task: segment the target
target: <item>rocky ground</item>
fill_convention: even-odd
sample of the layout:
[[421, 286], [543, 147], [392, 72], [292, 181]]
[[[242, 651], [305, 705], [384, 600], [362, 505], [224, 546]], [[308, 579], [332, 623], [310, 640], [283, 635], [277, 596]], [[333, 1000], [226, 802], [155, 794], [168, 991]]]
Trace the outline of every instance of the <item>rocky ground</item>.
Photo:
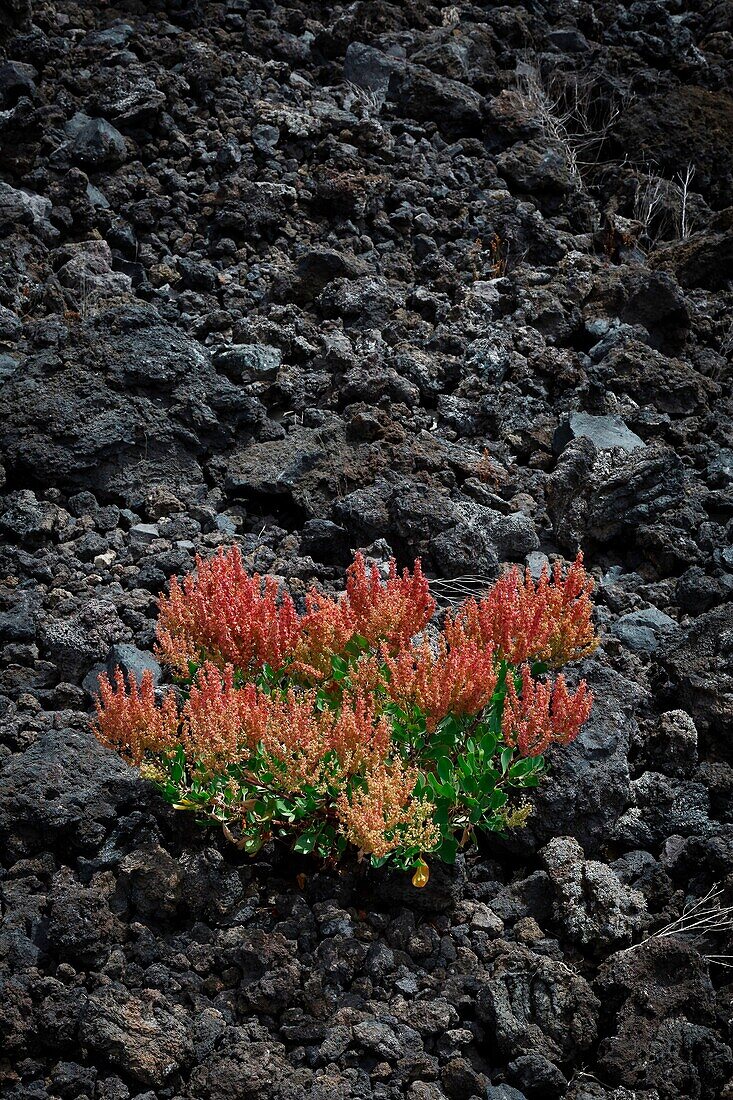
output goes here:
[[[733, 454], [731, 364], [733, 353], [733, 7], [724, 0], [491, 4], [364, 0], [338, 7], [313, 0], [35, 2], [7, 0], [0, 7], [0, 406], [0, 894], [1, 900], [0, 1095], [10, 1099], [379, 1100], [715, 1100], [733, 1097], [729, 929], [643, 939], [713, 891], [707, 905], [733, 902]], [[337, 589], [354, 547], [409, 563], [419, 553], [445, 601], [466, 589], [465, 575], [495, 577], [501, 564], [583, 552], [596, 578], [601, 650], [583, 669], [597, 696], [594, 715], [578, 743], [556, 757], [527, 829], [479, 851], [417, 892], [397, 876], [326, 872], [273, 851], [250, 864], [220, 837], [177, 815], [87, 731], [91, 693], [102, 665], [150, 663], [157, 593], [195, 554], [238, 540], [256, 568], [284, 577], [297, 594], [315, 580]]]

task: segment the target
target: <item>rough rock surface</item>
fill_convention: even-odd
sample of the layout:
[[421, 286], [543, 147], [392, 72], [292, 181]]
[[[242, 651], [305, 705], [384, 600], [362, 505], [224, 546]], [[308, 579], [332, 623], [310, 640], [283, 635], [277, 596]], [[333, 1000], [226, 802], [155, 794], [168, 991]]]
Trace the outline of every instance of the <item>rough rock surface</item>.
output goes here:
[[[730, 931], [653, 935], [706, 897], [730, 905], [733, 858], [733, 328], [732, 118], [733, 26], [725, 3], [462, 4], [424, 0], [292, 4], [275, 0], [4, 0], [0, 14], [0, 1097], [23, 1100], [732, 1100]], [[158, 592], [195, 557], [237, 540], [250, 566], [285, 579], [299, 599], [313, 581], [336, 590], [354, 548], [407, 563], [419, 553], [447, 603], [462, 576], [493, 578], [509, 560], [532, 568], [582, 549], [596, 580], [601, 649], [580, 670], [597, 696], [593, 716], [575, 745], [553, 755], [526, 829], [483, 843], [417, 893], [402, 876], [350, 869], [339, 875], [274, 850], [248, 862], [219, 836], [176, 814], [87, 731], [91, 696], [104, 667], [162, 675], [151, 653]]]

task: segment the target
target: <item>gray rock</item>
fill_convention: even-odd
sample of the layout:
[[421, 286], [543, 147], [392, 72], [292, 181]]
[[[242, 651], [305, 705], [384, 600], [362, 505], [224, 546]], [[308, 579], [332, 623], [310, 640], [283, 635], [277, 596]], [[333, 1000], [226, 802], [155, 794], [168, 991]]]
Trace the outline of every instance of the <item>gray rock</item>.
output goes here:
[[349, 555], [349, 541], [347, 533], [344, 528], [327, 519], [316, 519], [306, 520], [301, 533], [301, 549], [303, 553], [311, 556], [317, 560], [329, 564], [342, 563]]
[[113, 259], [111, 249], [106, 240], [90, 240], [58, 250], [63, 255], [69, 257], [58, 270], [58, 278], [61, 285], [73, 291], [77, 309], [83, 317], [93, 311], [99, 300], [128, 293], [131, 288], [131, 278], [120, 272], [113, 271]]
[[131, 544], [139, 546], [146, 546], [156, 540], [160, 537], [160, 530], [158, 524], [150, 523], [137, 523], [130, 528], [129, 535]]
[[391, 1062], [397, 1061], [402, 1055], [402, 1045], [391, 1026], [377, 1019], [367, 1019], [355, 1024], [353, 1030], [354, 1038], [363, 1049], [381, 1059]]
[[108, 1063], [128, 1074], [136, 1081], [159, 1088], [174, 1071], [183, 1068], [193, 1054], [192, 1038], [189, 1032], [190, 1022], [181, 1006], [164, 1004], [161, 997], [158, 1002], [133, 996], [121, 985], [101, 987], [91, 994], [80, 1025], [80, 1041], [102, 1055]]
[[452, 578], [469, 575], [479, 575], [492, 579], [499, 575], [499, 559], [494, 545], [487, 533], [475, 525], [461, 524], [435, 536], [430, 542], [430, 554], [443, 577]]
[[134, 28], [130, 24], [120, 22], [102, 30], [94, 31], [85, 36], [84, 45], [102, 46], [109, 50], [123, 48], [127, 42], [134, 34]]
[[86, 599], [77, 610], [66, 611], [58, 617], [47, 617], [43, 622], [39, 631], [39, 639], [44, 650], [57, 667], [61, 679], [71, 682], [80, 680], [92, 665], [106, 659], [111, 645], [122, 640], [126, 633], [126, 629], [121, 622], [113, 603], [99, 599]]
[[70, 144], [71, 153], [74, 160], [85, 167], [94, 169], [116, 167], [124, 163], [127, 158], [127, 148], [124, 137], [117, 129], [103, 118], [93, 118], [86, 122], [75, 132]]
[[37, 629], [42, 613], [41, 596], [39, 592], [16, 589], [5, 597], [0, 615], [0, 639], [4, 641], [17, 642], [29, 642], [35, 639]]
[[598, 450], [618, 448], [628, 452], [645, 446], [644, 442], [628, 428], [620, 417], [612, 416], [596, 416], [581, 412], [573, 412], [568, 420], [557, 428], [553, 436], [553, 450], [559, 455], [572, 439], [582, 436], [590, 439]]
[[22, 332], [22, 323], [19, 317], [12, 310], [0, 305], [0, 343], [10, 342], [14, 342], [18, 340]]
[[733, 1053], [708, 1026], [714, 1018], [715, 991], [710, 979], [709, 967], [695, 946], [680, 937], [650, 938], [638, 948], [613, 954], [600, 970], [596, 986], [612, 1025], [599, 1047], [599, 1065], [612, 1080], [632, 1090], [651, 1090], [646, 1095], [671, 1100], [684, 1096], [718, 1096], [733, 1069]]
[[566, 193], [573, 188], [573, 176], [570, 169], [570, 162], [564, 150], [558, 145], [554, 148], [548, 148], [546, 143], [539, 144], [519, 142], [497, 157], [497, 167], [502, 176], [513, 183], [519, 190], [531, 193], [542, 192]]
[[31, 99], [35, 99], [36, 91], [35, 79], [37, 75], [36, 71], [32, 66], [14, 61], [6, 61], [0, 65], [0, 107], [4, 109], [14, 107], [22, 95]]
[[664, 666], [671, 680], [675, 694], [675, 701], [690, 714], [706, 743], [715, 745], [723, 757], [727, 755], [733, 730], [733, 605], [728, 604], [697, 617], [690, 626], [685, 637], [676, 642], [669, 651], [665, 648], [659, 651], [657, 658]]
[[618, 456], [615, 462], [610, 452], [599, 452], [589, 438], [581, 436], [571, 442], [561, 455], [547, 485], [548, 510], [553, 522], [558, 541], [562, 548], [573, 553], [589, 538], [603, 545], [623, 534], [636, 537], [672, 509], [681, 505], [685, 486], [685, 467], [679, 456], [669, 448], [656, 443]]
[[733, 483], [733, 450], [722, 448], [717, 453], [710, 461], [707, 467], [706, 474], [709, 484], [715, 487], [725, 487]]
[[660, 715], [656, 729], [651, 731], [640, 747], [640, 758], [651, 770], [658, 771], [670, 776], [682, 778], [691, 776], [698, 763], [698, 736], [695, 724], [691, 716], [685, 710], [671, 710]]
[[0, 801], [0, 840], [9, 858], [24, 858], [30, 854], [51, 849], [63, 852], [66, 859], [76, 852], [97, 853], [124, 809], [138, 803], [144, 791], [136, 772], [99, 744], [88, 730], [58, 729], [43, 734], [25, 751], [5, 759], [0, 767], [0, 779], [5, 793]]
[[483, 97], [472, 88], [458, 80], [449, 79], [421, 65], [408, 64], [400, 75], [395, 97], [402, 114], [412, 119], [435, 122], [441, 131], [451, 136], [473, 133], [481, 126], [484, 108]]
[[279, 348], [266, 345], [235, 344], [225, 348], [218, 349], [213, 355], [212, 360], [215, 367], [224, 371], [232, 377], [249, 381], [271, 380], [276, 377], [282, 362], [282, 354]]
[[299, 301], [307, 302], [313, 299], [330, 283], [337, 278], [354, 278], [368, 270], [364, 263], [347, 254], [328, 249], [309, 251], [299, 260], [295, 270], [296, 282], [295, 288]]
[[490, 338], [483, 337], [470, 343], [466, 349], [465, 356], [466, 365], [476, 371], [488, 381], [498, 385], [506, 376], [510, 362], [510, 351], [502, 343]]
[[57, 506], [47, 501], [38, 501], [33, 490], [19, 490], [5, 497], [5, 510], [0, 516], [0, 529], [14, 536], [18, 539], [31, 544], [37, 544], [50, 538], [59, 526], [59, 510]]
[[366, 90], [386, 95], [391, 77], [405, 64], [394, 57], [390, 57], [374, 47], [360, 42], [351, 42], [347, 48], [344, 59], [344, 79]]
[[330, 282], [320, 294], [318, 300], [326, 316], [335, 318], [339, 317], [366, 328], [378, 326], [387, 321], [405, 302], [405, 287], [378, 275], [367, 275], [354, 279], [337, 278]]
[[521, 1092], [517, 1089], [506, 1084], [489, 1085], [485, 1094], [486, 1100], [527, 1100], [525, 1093]]
[[217, 514], [214, 521], [217, 530], [221, 533], [233, 538], [236, 535], [238, 528], [232, 517], [225, 514]]
[[562, 52], [575, 53], [585, 53], [589, 48], [589, 42], [583, 33], [574, 27], [566, 27], [550, 31], [547, 35], [548, 42]]
[[562, 1061], [576, 1056], [595, 1042], [600, 1004], [585, 979], [567, 967], [518, 944], [512, 944], [493, 960], [490, 978], [479, 986], [476, 1001], [476, 1015], [487, 1026], [502, 1057], [509, 1058], [535, 1052], [552, 1061]]
[[630, 942], [646, 923], [646, 901], [641, 893], [624, 885], [606, 864], [590, 860], [586, 861], [582, 848], [572, 837], [556, 837], [539, 853], [550, 878], [555, 896], [553, 911], [554, 922], [562, 937], [583, 947], [602, 950]]
[[548, 1100], [558, 1100], [565, 1095], [568, 1083], [563, 1073], [548, 1059], [535, 1052], [523, 1055], [508, 1064], [507, 1070], [512, 1079], [518, 1081], [526, 1092], [530, 1100], [542, 1097]]
[[482, 903], [475, 903], [472, 909], [470, 921], [470, 925], [474, 929], [488, 934], [492, 937], [500, 936], [504, 929], [504, 922], [490, 906]]
[[533, 520], [525, 514], [517, 512], [506, 515], [486, 509], [482, 511], [479, 521], [488, 531], [501, 561], [522, 562], [528, 553], [538, 548], [539, 540]]
[[49, 220], [52, 205], [50, 200], [34, 193], [16, 189], [4, 182], [0, 182], [0, 231], [7, 231], [18, 225], [30, 226], [45, 241], [51, 242], [58, 238], [58, 232]]
[[111, 646], [107, 657], [106, 666], [109, 674], [112, 675], [117, 667], [121, 669], [128, 681], [133, 678], [140, 684], [144, 672], [151, 672], [154, 686], [158, 686], [162, 678], [163, 671], [159, 663], [151, 653], [144, 651], [129, 643], [118, 643]]
[[445, 576], [456, 576], [468, 573], [478, 573], [493, 577], [498, 573], [498, 562], [523, 562], [527, 554], [539, 547], [539, 539], [532, 519], [519, 511], [508, 515], [472, 502], [466, 501], [454, 506], [455, 526], [431, 539], [431, 549]]
[[710, 817], [710, 795], [704, 784], [685, 779], [679, 779], [653, 772], [646, 772], [630, 784], [633, 804], [617, 822], [614, 831], [615, 837], [630, 846], [652, 850], [671, 836], [707, 836], [715, 831], [715, 824]]
[[530, 574], [535, 581], [539, 580], [544, 570], [550, 570], [550, 564], [549, 559], [546, 554], [540, 551], [535, 550], [526, 555], [526, 566], [530, 569]]
[[639, 611], [631, 612], [621, 617], [612, 627], [612, 631], [632, 652], [653, 654], [664, 640], [676, 639], [680, 634], [679, 623], [653, 606]]
[[20, 365], [18, 360], [9, 354], [0, 353], [0, 386], [13, 377]]

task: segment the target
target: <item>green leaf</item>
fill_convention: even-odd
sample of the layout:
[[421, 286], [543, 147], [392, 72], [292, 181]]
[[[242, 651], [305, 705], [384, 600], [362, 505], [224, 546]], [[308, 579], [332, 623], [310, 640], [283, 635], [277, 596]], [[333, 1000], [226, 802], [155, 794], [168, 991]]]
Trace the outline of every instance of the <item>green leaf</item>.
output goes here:
[[381, 857], [377, 857], [373, 855], [370, 858], [371, 864], [374, 868], [378, 868], [384, 866], [390, 858], [391, 852], [386, 855]]
[[501, 764], [502, 772], [506, 773], [514, 754], [514, 748], [508, 747], [501, 752]]
[[249, 834], [244, 839], [243, 849], [247, 855], [254, 855], [261, 849], [265, 841], [265, 836], [261, 834]]
[[442, 782], [436, 774], [430, 771], [427, 776], [428, 783], [436, 793], [441, 794]]
[[440, 846], [437, 850], [437, 856], [444, 862], [448, 864], [454, 864], [458, 849], [458, 840], [451, 835], [444, 838]]
[[492, 756], [496, 748], [497, 742], [497, 738], [495, 734], [488, 732], [481, 739], [479, 745], [481, 753], [488, 759]]
[[331, 658], [332, 677], [337, 682], [342, 680], [348, 675], [349, 669], [348, 662], [338, 655], [334, 654]]
[[436, 767], [437, 773], [442, 782], [447, 783], [452, 776], [453, 770], [450, 760], [445, 757], [441, 757], [436, 763]]
[[367, 639], [358, 634], [354, 634], [344, 648], [344, 652], [351, 657], [358, 657], [370, 648]]
[[313, 850], [316, 844], [320, 830], [319, 827], [315, 827], [302, 833], [295, 841], [293, 851], [303, 854], [310, 854]]

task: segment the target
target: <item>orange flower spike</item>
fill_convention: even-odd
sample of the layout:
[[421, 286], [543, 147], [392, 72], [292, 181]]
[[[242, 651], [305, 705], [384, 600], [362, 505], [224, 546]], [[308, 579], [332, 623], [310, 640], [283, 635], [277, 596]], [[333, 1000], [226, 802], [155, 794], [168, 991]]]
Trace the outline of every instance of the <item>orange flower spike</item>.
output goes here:
[[395, 560], [390, 560], [389, 575], [386, 581], [382, 581], [376, 566], [367, 569], [363, 555], [359, 553], [347, 572], [346, 597], [355, 618], [356, 632], [365, 638], [372, 647], [383, 641], [390, 652], [396, 652], [427, 626], [435, 611], [436, 605], [429, 591], [429, 585], [422, 572], [419, 560], [415, 561], [413, 573], [406, 569], [398, 577]]
[[503, 575], [482, 601], [468, 600], [446, 626], [446, 634], [453, 643], [464, 635], [484, 645], [493, 644], [498, 657], [516, 665], [528, 660], [544, 660], [554, 668], [591, 654], [598, 644], [591, 618], [592, 608], [590, 596], [594, 583], [584, 570], [580, 553], [563, 580], [561, 563], [556, 563], [551, 574], [545, 566], [536, 585], [527, 569], [524, 575], [515, 567]]
[[512, 675], [507, 678], [507, 691], [502, 718], [502, 732], [505, 742], [512, 747], [516, 746], [523, 757], [540, 755], [554, 742], [566, 745], [576, 738], [582, 726], [589, 716], [592, 704], [592, 696], [583, 680], [574, 694], [569, 693], [564, 677], [560, 674], [554, 684], [534, 680], [528, 665], [524, 665], [521, 670], [521, 693], [517, 691]]
[[300, 639], [294, 652], [294, 669], [305, 679], [314, 684], [329, 678], [331, 671], [331, 658], [333, 654], [341, 654], [355, 632], [355, 617], [346, 599], [335, 601], [313, 589], [306, 597], [306, 613], [300, 620]]
[[390, 748], [392, 731], [390, 722], [384, 717], [378, 716], [375, 712], [373, 699], [361, 691], [345, 694], [340, 712], [333, 722], [329, 735], [330, 747], [337, 754], [347, 773], [351, 773], [373, 765], [383, 760]]
[[502, 718], [502, 731], [504, 739], [508, 745], [517, 747], [522, 756], [540, 755], [548, 748], [552, 741], [552, 729], [549, 709], [553, 690], [549, 684], [537, 682], [532, 677], [529, 666], [524, 665], [521, 670], [522, 687], [520, 694], [517, 690], [511, 673], [507, 678], [507, 691]]
[[489, 704], [497, 683], [492, 647], [484, 648], [464, 637], [460, 643], [449, 647], [441, 640], [436, 654], [427, 642], [413, 650], [404, 650], [394, 658], [385, 658], [390, 675], [387, 690], [391, 698], [403, 707], [416, 706], [425, 714], [428, 731], [432, 731], [443, 718], [450, 713], [457, 715], [477, 714]]
[[558, 668], [571, 661], [578, 660], [593, 653], [599, 643], [592, 621], [592, 609], [591, 596], [594, 586], [593, 579], [585, 572], [582, 553], [578, 553], [563, 582], [560, 564], [555, 562], [553, 573], [553, 584], [550, 588], [554, 593], [557, 610], [554, 619], [555, 625], [549, 640], [549, 663]]
[[208, 767], [224, 766], [239, 759], [249, 745], [245, 717], [251, 722], [253, 714], [261, 704], [253, 685], [247, 685], [244, 690], [237, 690], [234, 685], [234, 668], [228, 664], [223, 671], [208, 661], [198, 672], [183, 710], [183, 729], [182, 740], [190, 756]]
[[588, 689], [586, 681], [581, 681], [575, 693], [569, 694], [564, 677], [560, 673], [554, 686], [551, 708], [551, 716], [553, 731], [553, 741], [566, 746], [577, 737], [580, 730], [589, 717], [593, 702], [593, 695]]
[[156, 651], [163, 660], [180, 675], [187, 676], [189, 662], [198, 660], [203, 649], [209, 659], [221, 667], [230, 662], [243, 670], [251, 670], [267, 663], [278, 669], [294, 649], [301, 627], [291, 596], [282, 592], [276, 579], [247, 574], [238, 547], [221, 550], [210, 560], [196, 559], [196, 574], [186, 576], [182, 583], [172, 577], [168, 596], [160, 597]]
[[292, 792], [302, 789], [306, 785], [317, 786], [322, 774], [324, 758], [330, 749], [327, 725], [314, 709], [315, 694], [310, 692], [304, 695], [297, 695], [291, 690], [285, 698], [265, 697], [266, 711], [265, 721], [258, 740], [264, 751], [271, 759], [282, 789]]
[[417, 847], [423, 851], [429, 851], [438, 843], [440, 834], [431, 817], [435, 809], [433, 803], [413, 797], [413, 792], [418, 779], [418, 772], [398, 759], [390, 763], [382, 762], [366, 774], [366, 788], [353, 791], [349, 797], [345, 792], [338, 798], [337, 809], [343, 833], [348, 841], [365, 853], [380, 858], [399, 847]]
[[144, 672], [140, 684], [132, 677], [127, 684], [123, 671], [118, 667], [114, 674], [114, 686], [104, 673], [100, 678], [98, 695], [96, 699], [96, 721], [93, 728], [95, 735], [102, 744], [119, 752], [134, 764], [139, 765], [147, 751], [158, 752], [178, 744], [179, 717], [174, 695], [170, 692], [166, 694], [160, 707], [156, 703], [154, 686], [151, 671]]

